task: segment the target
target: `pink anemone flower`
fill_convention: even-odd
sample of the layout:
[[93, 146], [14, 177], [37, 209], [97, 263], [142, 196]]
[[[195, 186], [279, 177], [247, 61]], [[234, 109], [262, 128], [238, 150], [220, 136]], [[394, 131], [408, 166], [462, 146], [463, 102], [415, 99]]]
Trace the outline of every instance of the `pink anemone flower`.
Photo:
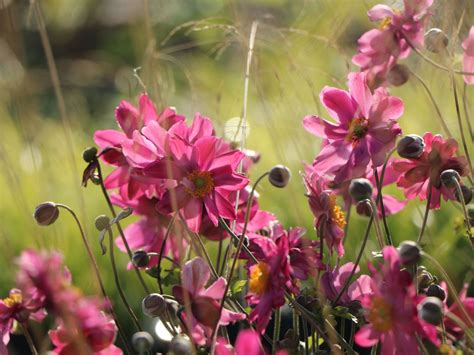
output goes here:
[[313, 166], [320, 176], [326, 176], [337, 183], [363, 176], [369, 164], [374, 168], [383, 165], [387, 153], [394, 147], [396, 138], [402, 132], [396, 120], [403, 114], [404, 107], [400, 98], [390, 96], [384, 88], [377, 88], [373, 94], [367, 84], [366, 73], [350, 73], [348, 77], [349, 92], [340, 89], [328, 87], [323, 88], [320, 97], [323, 104], [336, 123], [329, 122], [316, 116], [305, 116], [304, 121], [304, 126], [307, 131], [317, 136], [325, 139], [323, 148], [313, 162]]
[[461, 310], [459, 306], [456, 302], [452, 302], [449, 307], [447, 303], [448, 299], [447, 295], [449, 294], [447, 285], [444, 281], [439, 284], [445, 290], [446, 296], [444, 302], [444, 324], [446, 328], [446, 331], [452, 335], [457, 339], [461, 339], [464, 335], [464, 329], [450, 318], [446, 314], [451, 313], [463, 321], [468, 327], [473, 325], [474, 315], [474, 297], [467, 297], [468, 284], [465, 284], [459, 294], [459, 299], [463, 305], [469, 318], [467, 318], [465, 313]]
[[397, 249], [391, 246], [383, 248], [383, 263], [381, 271], [377, 271], [373, 266], [369, 265], [372, 272], [371, 285], [372, 293], [364, 295], [361, 302], [366, 314], [367, 323], [355, 334], [355, 342], [361, 347], [372, 347], [381, 341], [381, 351], [382, 355], [397, 354], [419, 354], [418, 343], [416, 337], [425, 338], [436, 344], [438, 343], [436, 328], [432, 325], [419, 320], [416, 306], [421, 301], [422, 297], [417, 295], [411, 276], [406, 270], [402, 270]]
[[[239, 320], [245, 319], [245, 314], [233, 312], [225, 308], [220, 313], [220, 303], [224, 294], [226, 286], [226, 278], [220, 277], [207, 288], [205, 287], [210, 277], [210, 270], [208, 265], [199, 256], [189, 261], [182, 267], [181, 278], [182, 286], [173, 286], [173, 294], [179, 303], [184, 306], [184, 323], [191, 326], [189, 332], [193, 340], [199, 345], [205, 345], [211, 336], [216, 326], [228, 325]], [[187, 314], [189, 308], [192, 314]]]
[[215, 351], [216, 355], [265, 355], [264, 349], [261, 343], [260, 336], [258, 333], [250, 329], [246, 329], [239, 332], [236, 340], [235, 347], [233, 347], [229, 344], [225, 338], [218, 338], [216, 345]]
[[428, 17], [428, 10], [434, 0], [404, 0], [404, 9], [401, 11], [393, 9], [386, 5], [378, 4], [368, 11], [368, 16], [371, 21], [380, 21], [380, 27], [377, 29], [373, 29], [363, 34], [358, 41], [358, 53], [352, 59], [353, 63], [360, 67], [362, 71], [368, 72], [370, 82], [376, 85], [382, 83], [390, 69], [396, 64], [398, 60], [408, 57], [411, 51], [411, 45], [419, 47], [423, 45], [423, 39], [424, 25]]
[[[471, 73], [474, 73], [474, 25], [470, 29], [468, 37], [463, 41], [462, 46], [464, 50], [463, 63], [463, 71]], [[466, 84], [474, 84], [474, 75], [464, 75], [464, 80]]]
[[467, 176], [469, 171], [467, 161], [464, 156], [456, 157], [455, 154], [458, 148], [457, 141], [451, 138], [444, 141], [441, 135], [434, 135], [428, 131], [423, 137], [425, 145], [422, 155], [416, 159], [403, 159], [395, 160], [392, 164], [394, 169], [402, 174], [398, 179], [397, 186], [404, 189], [405, 196], [409, 199], [413, 199], [418, 196], [421, 200], [425, 200], [431, 192], [430, 208], [439, 208], [441, 196], [446, 200], [455, 200], [454, 190], [446, 187], [441, 183], [440, 174], [445, 170], [452, 169], [458, 172], [460, 176]]
[[244, 188], [248, 182], [247, 178], [236, 172], [237, 165], [244, 157], [243, 153], [236, 151], [221, 150], [225, 143], [219, 138], [211, 136], [200, 138], [191, 146], [185, 144], [177, 138], [170, 138], [170, 146], [175, 143], [170, 160], [165, 158], [149, 164], [145, 169], [145, 173], [149, 176], [157, 178], [168, 179], [176, 182], [176, 187], [169, 188], [157, 205], [158, 211], [164, 214], [169, 214], [176, 210], [181, 210], [183, 218], [187, 221], [188, 227], [195, 232], [199, 231], [204, 210], [214, 226], [217, 226], [219, 217], [232, 220], [236, 218], [233, 202], [228, 198], [231, 194]]

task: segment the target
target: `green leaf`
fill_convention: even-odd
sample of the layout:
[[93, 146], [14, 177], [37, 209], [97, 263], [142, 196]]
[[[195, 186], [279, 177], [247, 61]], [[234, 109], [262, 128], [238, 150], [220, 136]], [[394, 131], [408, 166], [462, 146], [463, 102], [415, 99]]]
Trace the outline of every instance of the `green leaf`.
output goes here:
[[241, 292], [242, 292], [243, 288], [247, 283], [247, 281], [245, 280], [238, 280], [232, 284], [231, 289], [232, 294], [237, 294]]

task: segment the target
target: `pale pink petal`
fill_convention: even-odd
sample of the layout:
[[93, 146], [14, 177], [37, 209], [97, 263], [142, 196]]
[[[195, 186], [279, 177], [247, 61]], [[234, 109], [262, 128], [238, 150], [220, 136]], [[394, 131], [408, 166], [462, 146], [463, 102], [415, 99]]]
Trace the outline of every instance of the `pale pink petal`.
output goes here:
[[375, 22], [384, 20], [387, 17], [391, 18], [394, 14], [392, 8], [387, 5], [378, 4], [371, 8], [367, 13], [370, 20]]
[[353, 117], [363, 117], [368, 118], [369, 114], [372, 104], [372, 94], [367, 84], [367, 73], [357, 72], [359, 73], [350, 73], [348, 76], [348, 86], [350, 90], [350, 93], [357, 103], [358, 107]]
[[210, 272], [209, 267], [202, 258], [196, 257], [191, 260], [185, 263], [182, 269], [181, 276], [182, 274], [182, 286], [191, 293], [192, 296], [197, 295], [202, 293], [205, 286], [210, 277]]
[[[463, 71], [471, 73], [474, 73], [474, 26], [472, 26], [470, 30], [467, 38], [463, 41], [462, 45], [464, 50], [463, 65]], [[468, 84], [474, 84], [474, 75], [464, 75], [464, 81]]]
[[371, 347], [378, 343], [379, 342], [380, 334], [376, 331], [375, 331], [371, 325], [364, 325], [355, 335], [355, 341], [359, 346], [364, 347]]
[[158, 119], [158, 114], [157, 116], [156, 108], [154, 104], [150, 99], [147, 94], [141, 94], [139, 100], [139, 105], [140, 115], [142, 120], [145, 125], [149, 123], [150, 121], [154, 121]]
[[238, 355], [264, 355], [265, 353], [261, 343], [259, 334], [252, 330], [241, 330], [237, 338], [235, 346], [236, 351]]
[[221, 300], [224, 294], [226, 286], [227, 283], [225, 278], [221, 277], [218, 278], [218, 279], [205, 290], [201, 293], [205, 296], [212, 298], [216, 300]]

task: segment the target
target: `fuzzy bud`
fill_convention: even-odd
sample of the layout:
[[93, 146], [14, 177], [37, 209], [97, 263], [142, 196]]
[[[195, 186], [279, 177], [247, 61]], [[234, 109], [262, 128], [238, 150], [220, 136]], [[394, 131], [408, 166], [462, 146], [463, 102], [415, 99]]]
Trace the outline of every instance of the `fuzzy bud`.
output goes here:
[[420, 258], [421, 250], [417, 243], [413, 241], [403, 241], [398, 247], [400, 259], [401, 263], [405, 265], [413, 265], [419, 262]]
[[154, 340], [153, 338], [148, 332], [144, 331], [140, 331], [133, 334], [132, 339], [132, 344], [134, 348], [139, 354], [143, 354], [150, 351], [152, 348], [154, 344]]
[[459, 183], [460, 179], [459, 173], [455, 170], [451, 169], [446, 169], [448, 170], [445, 170], [440, 174], [440, 178], [443, 185], [449, 188], [452, 188], [456, 187], [456, 179]]
[[166, 299], [161, 295], [157, 293], [153, 293], [146, 296], [142, 301], [142, 310], [144, 314], [151, 318], [159, 317], [164, 314], [167, 307]]
[[96, 147], [87, 147], [83, 152], [83, 158], [85, 162], [90, 163], [96, 159], [98, 151]]
[[403, 137], [398, 141], [397, 146], [397, 151], [400, 156], [404, 158], [412, 159], [416, 159], [420, 157], [423, 152], [425, 144], [423, 138], [414, 134], [410, 134], [412, 135], [407, 135]]
[[426, 291], [426, 295], [431, 297], [435, 297], [443, 301], [446, 299], [446, 291], [440, 286], [436, 284], [431, 284]]
[[42, 226], [47, 226], [53, 224], [57, 219], [59, 215], [59, 209], [54, 202], [45, 202], [40, 204], [36, 207], [33, 215], [37, 223]]
[[147, 252], [143, 250], [137, 250], [139, 251], [135, 251], [132, 257], [132, 263], [135, 267], [140, 268], [147, 267], [149, 263], [150, 260]]
[[407, 66], [401, 64], [397, 64], [391, 68], [387, 75], [387, 79], [390, 84], [394, 86], [401, 86], [407, 82], [409, 78], [410, 74], [410, 72]]
[[[464, 202], [466, 205], [470, 203], [472, 199], [473, 195], [471, 188], [468, 187], [464, 185], [461, 185], [460, 187], [462, 195]], [[458, 193], [457, 189], [456, 188], [455, 195], [456, 199], [460, 202], [462, 202]]]
[[358, 202], [356, 206], [356, 211], [359, 215], [369, 217], [371, 216], [372, 212], [370, 205], [366, 200], [365, 200]]
[[419, 290], [423, 290], [430, 286], [434, 281], [433, 275], [424, 268], [420, 267], [419, 266], [416, 277], [418, 288]]
[[275, 165], [270, 171], [268, 178], [271, 184], [276, 187], [281, 188], [287, 186], [291, 177], [291, 172], [286, 166], [280, 165]]
[[440, 29], [436, 28], [432, 28], [426, 32], [424, 36], [425, 46], [427, 50], [434, 53], [439, 53], [448, 46], [449, 40], [445, 33]]
[[192, 344], [190, 340], [187, 336], [179, 334], [175, 336], [172, 338], [169, 349], [169, 354], [176, 355], [185, 355], [192, 354], [194, 349]]
[[104, 215], [99, 215], [101, 216], [96, 217], [95, 222], [95, 226], [98, 231], [102, 231], [109, 227], [110, 225], [110, 219], [108, 216]]
[[363, 178], [359, 178], [357, 179], [353, 179], [350, 184], [349, 189], [349, 193], [354, 200], [358, 202], [363, 200], [370, 199], [371, 199], [373, 191], [373, 188], [371, 182], [367, 179]]
[[441, 321], [443, 317], [443, 305], [440, 299], [436, 297], [426, 297], [418, 306], [418, 313], [419, 317], [428, 323], [434, 325], [438, 325]]

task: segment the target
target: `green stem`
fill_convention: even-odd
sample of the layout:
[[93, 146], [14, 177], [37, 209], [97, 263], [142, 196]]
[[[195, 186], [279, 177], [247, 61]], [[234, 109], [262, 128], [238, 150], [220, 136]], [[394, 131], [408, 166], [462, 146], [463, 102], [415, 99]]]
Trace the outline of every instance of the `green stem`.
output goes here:
[[464, 215], [464, 219], [468, 235], [469, 238], [472, 246], [474, 247], [474, 241], [471, 230], [471, 225], [469, 215], [467, 210], [466, 207], [464, 196], [462, 192], [460, 184], [457, 178], [453, 177], [452, 181], [454, 182], [457, 193]]
[[426, 228], [429, 212], [430, 208], [432, 193], [432, 189], [431, 180], [428, 184], [428, 192], [427, 203], [424, 216], [423, 219], [422, 225], [419, 236], [417, 242], [419, 244], [421, 244], [421, 241]]
[[[378, 189], [378, 193], [377, 200], [379, 201], [382, 215], [383, 223], [385, 231], [388, 246], [389, 245], [393, 245], [393, 242], [391, 236], [386, 218], [385, 208], [384, 205], [382, 191], [383, 181], [383, 177], [379, 178], [378, 173], [376, 167], [374, 170], [374, 175], [376, 182], [377, 187]], [[377, 209], [376, 212], [377, 214]]]
[[281, 319], [281, 313], [280, 308], [277, 308], [274, 312], [274, 328], [272, 342], [272, 355], [276, 354], [278, 342], [279, 340], [280, 331]]
[[31, 352], [32, 352], [33, 355], [38, 355], [38, 352], [35, 346], [34, 342], [30, 333], [28, 329], [28, 324], [25, 322], [21, 323], [20, 323], [24, 335], [26, 339]]

